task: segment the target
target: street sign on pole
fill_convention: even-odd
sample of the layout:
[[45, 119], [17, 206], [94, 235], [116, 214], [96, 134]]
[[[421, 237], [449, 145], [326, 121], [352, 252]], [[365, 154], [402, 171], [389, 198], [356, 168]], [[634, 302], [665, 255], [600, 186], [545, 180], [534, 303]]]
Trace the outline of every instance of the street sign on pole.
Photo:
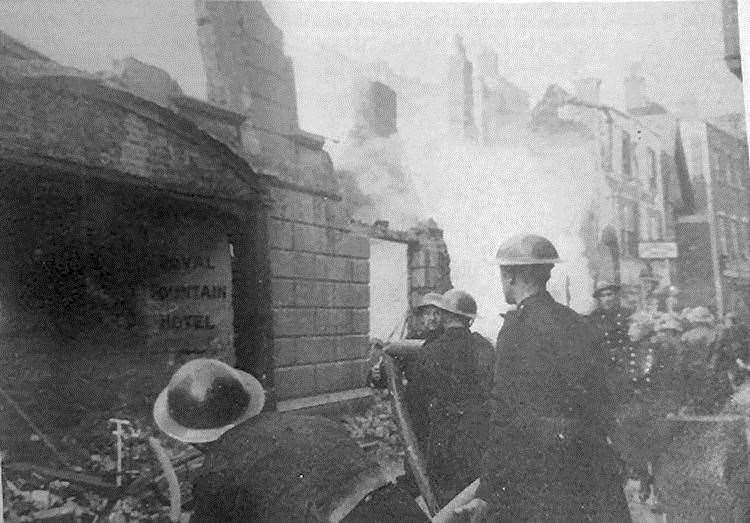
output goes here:
[[647, 241], [638, 243], [639, 258], [644, 259], [674, 259], [678, 257], [678, 248], [676, 242], [662, 241]]

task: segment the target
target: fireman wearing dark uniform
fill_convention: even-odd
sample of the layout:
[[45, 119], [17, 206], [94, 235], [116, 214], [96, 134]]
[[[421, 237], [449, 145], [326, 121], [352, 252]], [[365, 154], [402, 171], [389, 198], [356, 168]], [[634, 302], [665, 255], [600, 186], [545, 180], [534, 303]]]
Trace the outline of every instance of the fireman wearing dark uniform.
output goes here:
[[600, 348], [608, 357], [608, 363], [607, 380], [610, 390], [619, 401], [627, 400], [630, 384], [635, 378], [635, 369], [636, 365], [634, 348], [629, 338], [628, 333], [632, 311], [621, 306], [619, 294], [620, 286], [609, 282], [599, 282], [593, 295], [599, 306], [588, 316], [591, 324], [597, 332]]
[[444, 330], [443, 334], [423, 347], [416, 359], [415, 388], [417, 394], [428, 404], [428, 422], [426, 454], [427, 474], [439, 505], [444, 506], [479, 475], [482, 450], [486, 437], [489, 411], [488, 398], [492, 385], [494, 366], [494, 351], [490, 343], [480, 335], [469, 330], [477, 312], [477, 304], [469, 293], [455, 289], [445, 292], [439, 305], [442, 311]]
[[219, 523], [257, 521], [285, 523], [290, 522], [309, 522], [376, 523], [392, 521], [421, 522], [429, 521], [410, 495], [389, 481], [380, 466], [352, 440], [341, 424], [320, 416], [299, 416], [275, 412], [261, 413], [264, 403], [264, 392], [259, 382], [252, 376], [216, 360], [196, 359], [178, 369], [155, 403], [153, 411], [155, 422], [164, 433], [179, 441], [202, 445], [205, 459], [193, 486], [194, 511], [190, 521]]
[[[406, 381], [404, 389], [404, 404], [413, 422], [413, 429], [422, 453], [426, 450], [429, 419], [428, 418], [428, 402], [424, 395], [417, 392], [415, 378], [418, 372], [418, 363], [416, 357], [394, 356], [402, 368], [402, 376]], [[442, 314], [442, 295], [434, 292], [429, 292], [419, 299], [417, 306], [413, 310], [416, 321], [415, 339], [424, 339], [423, 348], [438, 338], [443, 332]], [[405, 456], [403, 463], [405, 473], [397, 478], [400, 485], [415, 497], [419, 496], [420, 492], [410, 466]], [[380, 389], [387, 388], [387, 382], [381, 368], [382, 360], [379, 360], [372, 368], [368, 376], [368, 381], [371, 386]]]
[[587, 322], [571, 309], [556, 302], [545, 288], [553, 265], [559, 261], [556, 249], [548, 240], [539, 236], [527, 235], [512, 238], [500, 247], [497, 254], [506, 301], [517, 306], [517, 310], [508, 313], [498, 337], [490, 430], [476, 498], [455, 512], [472, 514], [472, 521], [542, 521], [559, 522], [576, 521], [619, 522], [630, 521], [617, 461], [607, 441], [607, 430], [612, 422], [605, 381], [606, 357], [595, 347], [594, 334]]

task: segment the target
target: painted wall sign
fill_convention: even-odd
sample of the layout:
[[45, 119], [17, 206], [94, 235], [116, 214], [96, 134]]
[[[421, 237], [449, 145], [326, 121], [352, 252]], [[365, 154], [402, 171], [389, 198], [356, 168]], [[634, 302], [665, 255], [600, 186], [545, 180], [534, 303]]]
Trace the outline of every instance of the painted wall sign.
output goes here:
[[638, 244], [639, 254], [639, 258], [646, 259], [673, 259], [678, 257], [678, 248], [676, 242], [656, 241], [651, 242], [641, 242]]
[[148, 321], [147, 344], [151, 350], [194, 354], [231, 359], [233, 343], [233, 317], [231, 295], [231, 260], [228, 241], [221, 225], [211, 218], [196, 218], [180, 217], [158, 223], [150, 233], [149, 243], [159, 274], [146, 284], [141, 291], [143, 305]]

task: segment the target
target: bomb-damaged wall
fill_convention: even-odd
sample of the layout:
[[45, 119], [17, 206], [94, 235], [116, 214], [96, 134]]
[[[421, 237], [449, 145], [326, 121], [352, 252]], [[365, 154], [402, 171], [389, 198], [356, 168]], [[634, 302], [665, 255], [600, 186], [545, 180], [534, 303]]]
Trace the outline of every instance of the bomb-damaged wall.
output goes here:
[[450, 261], [443, 235], [434, 220], [419, 221], [424, 214], [408, 165], [403, 161], [404, 152], [397, 125], [398, 105], [396, 92], [383, 82], [361, 81], [354, 85], [354, 122], [340, 153], [339, 169], [336, 173], [347, 209], [353, 219], [360, 234], [368, 237], [408, 244], [406, 271], [409, 283], [407, 301], [412, 308], [425, 293], [433, 291], [442, 293], [451, 288], [450, 275]]
[[[323, 138], [297, 129], [296, 96], [290, 61], [283, 53], [282, 33], [271, 22], [260, 2], [196, 2], [201, 49], [208, 81], [209, 103], [182, 96], [168, 98], [170, 107], [243, 156], [269, 188], [269, 220], [265, 226], [269, 252], [272, 317], [272, 339], [240, 339], [243, 363], [267, 370], [258, 376], [268, 389], [268, 407], [291, 408], [288, 400], [361, 388], [364, 384], [364, 359], [368, 346], [368, 246], [366, 238], [357, 238], [348, 231], [348, 220], [336, 194], [337, 186], [330, 157], [323, 149]], [[251, 353], [265, 351], [264, 343], [269, 343], [270, 353], [265, 356]], [[266, 296], [250, 296], [250, 300], [265, 300]]]
[[[403, 269], [407, 279], [407, 294], [404, 298], [411, 310], [420, 303], [421, 297], [430, 292], [442, 293], [453, 288], [450, 270], [450, 257], [443, 236], [443, 232], [431, 218], [415, 225], [406, 231], [391, 229], [387, 221], [376, 221], [372, 226], [358, 221], [351, 225], [358, 234], [374, 239], [403, 244], [407, 244], [406, 257], [406, 265]], [[407, 317], [407, 336], [419, 336], [422, 331], [421, 319], [409, 313]], [[394, 285], [398, 285], [399, 274], [393, 274]]]
[[[88, 181], [83, 198], [75, 185], [48, 172], [49, 178], [37, 178], [41, 172], [38, 168], [31, 174], [5, 168], [2, 207], [9, 224], [0, 236], [1, 263], [4, 267], [0, 302], [3, 310], [0, 331], [5, 349], [0, 356], [0, 380], [4, 389], [33, 414], [37, 423], [75, 425], [88, 416], [104, 416], [122, 412], [144, 416], [176, 365], [195, 357], [212, 357], [234, 363], [231, 261], [227, 233], [229, 221], [162, 197]], [[12, 189], [6, 185], [14, 176], [22, 176]]]
[[349, 228], [349, 219], [342, 204], [334, 199], [296, 190], [272, 188], [271, 196], [274, 202], [269, 223], [269, 241], [271, 262], [276, 396], [280, 400], [358, 389], [364, 386], [366, 376], [369, 324], [369, 244], [367, 238], [353, 234]]
[[[84, 416], [115, 412], [124, 407], [148, 409], [176, 364], [199, 355], [234, 361], [233, 289], [229, 235], [239, 216], [262, 214], [262, 190], [247, 163], [174, 112], [91, 79], [58, 77], [40, 79], [22, 78], [23, 67], [8, 72], [2, 91], [4, 128], [0, 134], [0, 152], [3, 214], [11, 225], [3, 229], [1, 255], [4, 267], [2, 335], [9, 349], [2, 354], [2, 380], [10, 394], [39, 415], [38, 423], [56, 421], [43, 413], [53, 411], [62, 423], [73, 425]], [[17, 372], [20, 368], [37, 369], [33, 375]]]

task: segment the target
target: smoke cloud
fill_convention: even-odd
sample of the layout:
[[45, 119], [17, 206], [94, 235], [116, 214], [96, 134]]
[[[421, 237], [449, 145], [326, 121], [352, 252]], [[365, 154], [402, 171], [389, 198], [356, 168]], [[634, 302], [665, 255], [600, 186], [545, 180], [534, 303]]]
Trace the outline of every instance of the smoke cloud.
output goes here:
[[580, 312], [589, 312], [592, 286], [581, 231], [584, 218], [590, 211], [596, 186], [592, 145], [577, 134], [549, 135], [532, 132], [524, 128], [506, 130], [499, 143], [488, 145], [467, 143], [452, 135], [448, 127], [447, 86], [436, 86], [384, 72], [381, 64], [376, 73], [338, 54], [321, 57], [319, 48], [316, 53], [294, 53], [299, 86], [315, 85], [300, 112], [303, 128], [308, 120], [321, 132], [324, 125], [344, 135], [352, 125], [351, 87], [363, 78], [385, 82], [398, 93], [398, 136], [354, 146], [349, 142], [328, 145], [336, 167], [353, 173], [365, 198], [367, 217], [394, 220], [399, 227], [410, 226], [412, 217], [422, 219], [432, 217], [444, 231], [451, 259], [451, 275], [454, 286], [469, 291], [478, 300], [480, 319], [474, 324], [477, 331], [494, 338], [502, 322], [500, 314], [509, 308], [504, 299], [494, 256], [499, 244], [512, 235], [525, 232], [545, 235], [555, 244], [564, 262], [553, 270], [549, 290], [558, 301], [566, 303], [566, 280], [570, 282], [571, 306]]

